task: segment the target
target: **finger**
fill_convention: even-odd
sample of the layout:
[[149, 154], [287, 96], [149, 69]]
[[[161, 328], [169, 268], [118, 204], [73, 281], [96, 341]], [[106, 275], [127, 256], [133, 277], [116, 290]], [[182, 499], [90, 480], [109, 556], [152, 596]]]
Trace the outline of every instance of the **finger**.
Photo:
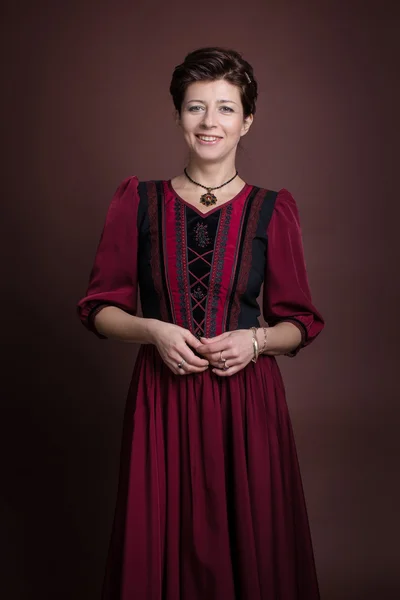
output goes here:
[[189, 330], [184, 330], [184, 338], [186, 343], [193, 348], [197, 350], [198, 347], [202, 345], [198, 338], [193, 335]]
[[[209, 368], [209, 362], [202, 359], [200, 359], [202, 364], [199, 366], [191, 364], [183, 355], [183, 351], [172, 360], [172, 361], [177, 370], [178, 374], [199, 373], [203, 372]], [[181, 363], [181, 367], [177, 366]]]
[[197, 350], [197, 352], [203, 355], [207, 355], [229, 349], [232, 345], [232, 340], [224, 338], [224, 339], [215, 342], [213, 341], [209, 343], [201, 345]]
[[189, 366], [184, 370], [184, 374], [188, 375], [191, 374], [195, 374], [202, 373], [208, 370], [209, 368], [209, 366], [205, 367], [201, 367], [201, 368]]
[[230, 376], [236, 373], [243, 368], [240, 364], [230, 367], [225, 370], [221, 368], [216, 367], [212, 369], [212, 372], [219, 376], [224, 377]]
[[178, 366], [178, 362], [175, 362], [175, 361], [171, 363], [167, 363], [171, 370], [174, 374], [179, 376], [184, 375], [186, 374], [185, 367], [184, 369], [186, 363], [185, 363], [180, 367]]
[[193, 366], [198, 367], [202, 367], [210, 365], [207, 357], [201, 358], [195, 355], [188, 345], [186, 345], [181, 348], [178, 348], [177, 350], [180, 356], [188, 363]]
[[165, 363], [172, 372], [173, 374], [177, 375], [181, 374], [182, 369], [178, 368], [176, 364], [177, 363], [172, 363], [168, 361], [165, 361]]
[[190, 367], [186, 368], [182, 367], [183, 368], [175, 368], [170, 369], [177, 375], [180, 376], [184, 375], [197, 374], [203, 373], [204, 371], [208, 370], [208, 367], [199, 368], [195, 367]]
[[[191, 348], [193, 348], [197, 352], [199, 347], [203, 346], [202, 345], [198, 338], [196, 338], [189, 330], [184, 330], [184, 339], [186, 343], [185, 349], [187, 350], [184, 357], [192, 364], [198, 366], [203, 366], [206, 364], [204, 361], [208, 363], [208, 359], [199, 357], [195, 355]], [[178, 347], [177, 349], [179, 352], [180, 350]], [[182, 349], [182, 353], [184, 352]]]
[[208, 370], [209, 367], [203, 367], [201, 368], [189, 366], [185, 362], [184, 365], [180, 368], [172, 368], [173, 372], [178, 375], [185, 375], [196, 374], [201, 373], [207, 370]]
[[223, 340], [230, 336], [232, 332], [231, 331], [227, 331], [217, 336], [215, 336], [211, 338], [200, 337], [200, 341], [205, 344], [208, 344]]
[[184, 368], [187, 363], [180, 355], [177, 354], [173, 356], [166, 355], [163, 359], [165, 363], [170, 369], [173, 373], [177, 375], [181, 375], [185, 374], [184, 369]]
[[235, 351], [229, 351], [223, 350], [218, 352], [205, 355], [207, 359], [211, 363], [224, 363], [222, 362], [227, 361], [230, 363], [238, 359], [238, 353], [233, 352]]
[[232, 360], [226, 360], [226, 362], [224, 363], [220, 361], [210, 361], [210, 363], [211, 367], [216, 369], [225, 371], [234, 367], [240, 366], [242, 363], [242, 361], [239, 361], [231, 359]]
[[205, 365], [197, 366], [192, 364], [185, 360], [181, 368], [178, 367], [179, 371], [182, 371], [187, 374], [192, 373], [199, 373], [203, 372], [208, 369], [210, 365], [208, 361]]

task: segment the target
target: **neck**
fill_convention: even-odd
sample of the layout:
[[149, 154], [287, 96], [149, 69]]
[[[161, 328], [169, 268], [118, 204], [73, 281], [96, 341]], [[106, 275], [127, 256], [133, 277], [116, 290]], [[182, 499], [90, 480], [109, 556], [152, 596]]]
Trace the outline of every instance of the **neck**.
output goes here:
[[226, 163], [200, 163], [191, 157], [186, 168], [188, 175], [194, 180], [203, 185], [211, 187], [218, 186], [227, 181], [235, 175], [236, 171], [236, 167], [233, 161]]

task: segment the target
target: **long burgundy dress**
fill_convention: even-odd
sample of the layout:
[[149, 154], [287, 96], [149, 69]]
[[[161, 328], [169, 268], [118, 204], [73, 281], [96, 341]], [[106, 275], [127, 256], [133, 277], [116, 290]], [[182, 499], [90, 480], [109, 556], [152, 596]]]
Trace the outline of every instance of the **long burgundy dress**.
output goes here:
[[[221, 377], [209, 371], [178, 377], [164, 364], [154, 345], [141, 345], [135, 366], [127, 401], [123, 435], [120, 478], [117, 504], [102, 600], [317, 600], [319, 596], [309, 526], [293, 435], [281, 375], [275, 358], [263, 355], [231, 377]], [[84, 325], [101, 337], [94, 328], [94, 315], [106, 305], [115, 305], [135, 315], [139, 285], [143, 316], [178, 324], [196, 335], [210, 338], [226, 331], [258, 326], [260, 311], [257, 301], [264, 280], [263, 315], [269, 326], [289, 319], [302, 331], [302, 342], [295, 352], [312, 341], [323, 328], [323, 319], [312, 304], [304, 260], [297, 207], [289, 191], [272, 192], [247, 184], [234, 199], [203, 214], [176, 194], [169, 181], [140, 182], [132, 176], [120, 184], [111, 203], [95, 259], [86, 296], [79, 302], [78, 311]]]

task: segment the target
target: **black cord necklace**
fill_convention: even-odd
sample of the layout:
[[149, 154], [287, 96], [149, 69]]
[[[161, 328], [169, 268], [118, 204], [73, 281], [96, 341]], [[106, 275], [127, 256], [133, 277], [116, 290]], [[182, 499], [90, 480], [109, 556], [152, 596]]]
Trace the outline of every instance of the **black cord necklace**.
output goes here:
[[219, 189], [231, 182], [238, 174], [237, 169], [234, 176], [230, 179], [224, 183], [218, 186], [213, 187], [209, 187], [199, 183], [193, 180], [188, 174], [186, 168], [184, 168], [184, 172], [187, 178], [193, 183], [207, 190], [207, 192], [200, 197], [200, 203], [208, 207], [208, 206], [216, 204], [217, 200], [216, 196], [210, 192], [214, 190]]

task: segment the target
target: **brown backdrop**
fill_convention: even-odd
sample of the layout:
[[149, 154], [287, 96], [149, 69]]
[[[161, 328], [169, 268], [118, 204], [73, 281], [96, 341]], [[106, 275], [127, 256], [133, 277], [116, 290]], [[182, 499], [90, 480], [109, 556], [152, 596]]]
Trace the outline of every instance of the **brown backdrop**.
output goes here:
[[277, 189], [287, 187], [299, 202], [308, 268], [315, 302], [326, 317], [327, 327], [316, 343], [293, 360], [281, 358], [304, 480], [323, 600], [373, 600], [399, 595], [399, 494], [398, 483], [399, 432], [398, 319], [399, 293], [396, 251], [398, 232], [398, 120], [399, 94], [396, 40], [399, 29], [398, 3], [254, 2], [237, 3], [81, 2], [17, 2], [3, 10], [3, 174], [2, 332], [3, 344], [2, 428], [1, 559], [0, 595], [5, 599], [98, 600], [114, 506], [123, 408], [135, 353], [133, 346], [98, 340], [86, 332], [75, 316], [75, 303], [84, 292], [107, 206], [118, 183], [131, 173], [146, 178], [170, 178], [182, 169], [185, 153], [174, 125], [168, 87], [172, 70], [190, 49], [209, 44], [236, 47], [254, 66], [260, 88], [258, 114], [237, 161], [243, 177], [250, 182]]

